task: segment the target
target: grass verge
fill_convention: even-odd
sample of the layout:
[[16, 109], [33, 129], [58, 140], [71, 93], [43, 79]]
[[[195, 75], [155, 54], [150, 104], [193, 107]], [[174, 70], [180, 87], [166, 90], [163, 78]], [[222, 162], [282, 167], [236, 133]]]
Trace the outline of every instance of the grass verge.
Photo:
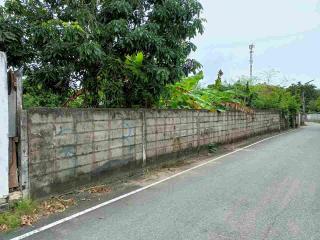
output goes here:
[[0, 214], [0, 232], [8, 232], [17, 228], [21, 226], [30, 226], [37, 222], [41, 217], [48, 216], [57, 213], [64, 212], [67, 208], [76, 204], [75, 199], [65, 199], [61, 197], [56, 197], [40, 202], [33, 201], [29, 199], [24, 199], [17, 201], [13, 203], [9, 206], [9, 210]]
[[9, 207], [9, 211], [1, 213], [0, 214], [0, 232], [6, 232], [16, 228], [20, 226], [25, 222], [26, 223], [27, 218], [31, 218], [27, 216], [30, 216], [35, 215], [38, 207], [36, 202], [33, 201], [29, 199], [23, 199], [25, 200], [20, 200], [11, 204]]

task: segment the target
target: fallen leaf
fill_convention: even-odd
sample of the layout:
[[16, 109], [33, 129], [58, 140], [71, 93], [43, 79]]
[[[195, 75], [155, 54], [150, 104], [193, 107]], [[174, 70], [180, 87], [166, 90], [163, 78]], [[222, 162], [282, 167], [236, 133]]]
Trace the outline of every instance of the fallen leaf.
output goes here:
[[76, 204], [76, 201], [72, 198], [68, 199], [64, 199], [61, 197], [57, 198], [54, 198], [43, 202], [41, 205], [42, 214], [45, 215], [50, 215], [52, 214], [64, 212], [67, 208]]
[[102, 186], [95, 186], [88, 189], [88, 191], [90, 194], [94, 194], [99, 193], [99, 194], [103, 193], [107, 193], [111, 192], [111, 188], [110, 188], [105, 185], [100, 185]]
[[9, 230], [8, 226], [5, 224], [0, 224], [0, 232], [5, 232]]
[[34, 222], [35, 223], [38, 219], [38, 216], [36, 215], [24, 215], [22, 216], [21, 217], [21, 226], [32, 226]]

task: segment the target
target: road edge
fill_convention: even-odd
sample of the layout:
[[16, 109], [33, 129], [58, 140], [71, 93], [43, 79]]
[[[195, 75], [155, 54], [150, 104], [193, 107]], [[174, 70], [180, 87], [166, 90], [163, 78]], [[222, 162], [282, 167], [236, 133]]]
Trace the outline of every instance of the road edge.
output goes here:
[[274, 138], [279, 137], [296, 131], [299, 129], [294, 129], [262, 139], [246, 146], [236, 149], [228, 153], [210, 159], [205, 162], [192, 167], [175, 174], [164, 179], [160, 180], [148, 185], [127, 193], [114, 198], [99, 204], [95, 206], [91, 207], [69, 216], [53, 222], [44, 226], [38, 228], [18, 236], [12, 238], [9, 240], [21, 240], [59, 225], [86, 214], [111, 204], [118, 201], [146, 190], [164, 182], [168, 181], [181, 175], [185, 174], [189, 172], [207, 165], [221, 159], [259, 144]]

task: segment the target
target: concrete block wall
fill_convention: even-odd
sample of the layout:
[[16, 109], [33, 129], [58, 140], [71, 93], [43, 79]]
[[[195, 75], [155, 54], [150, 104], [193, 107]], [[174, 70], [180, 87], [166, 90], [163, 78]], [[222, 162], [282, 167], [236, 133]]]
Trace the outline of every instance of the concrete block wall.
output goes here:
[[224, 143], [236, 141], [236, 140], [270, 131], [280, 131], [280, 116], [278, 112], [270, 111], [266, 112], [262, 111], [258, 111], [255, 115], [250, 115], [240, 112], [235, 112], [215, 113], [204, 111], [193, 111], [189, 110], [175, 111], [156, 111], [148, 110], [146, 113], [146, 153], [147, 161], [156, 160], [167, 155], [170, 159], [172, 153], [188, 152], [192, 153], [198, 148], [214, 143]]
[[141, 112], [132, 110], [102, 110], [80, 109], [36, 109], [28, 111], [28, 130], [29, 152], [29, 175], [31, 196], [44, 196], [52, 192], [59, 192], [72, 187], [76, 184], [87, 183], [99, 176], [103, 173], [126, 166], [135, 166], [142, 157], [142, 121]]
[[117, 173], [140, 169], [145, 165], [156, 164], [162, 160], [175, 159], [180, 155], [185, 155], [196, 153], [200, 148], [209, 144], [231, 142], [242, 138], [267, 132], [280, 130], [280, 114], [275, 111], [257, 111], [253, 116], [240, 112], [213, 113], [205, 111], [183, 110], [148, 110], [118, 109], [32, 109], [27, 111], [26, 123], [21, 123], [27, 126], [28, 144], [24, 149], [28, 149], [28, 173], [30, 193], [34, 197], [40, 197], [56, 192], [62, 192], [75, 186], [88, 183], [96, 179]]
[[307, 117], [306, 118], [308, 122], [320, 122], [320, 113], [316, 114], [317, 113], [313, 114], [307, 114]]

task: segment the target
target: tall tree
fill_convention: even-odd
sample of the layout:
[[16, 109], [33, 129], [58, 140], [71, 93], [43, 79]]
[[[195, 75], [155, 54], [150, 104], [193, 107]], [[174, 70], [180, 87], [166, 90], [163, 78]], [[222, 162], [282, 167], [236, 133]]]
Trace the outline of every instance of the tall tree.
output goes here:
[[315, 100], [320, 96], [316, 86], [311, 84], [301, 84], [301, 82], [298, 82], [298, 84], [293, 84], [287, 89], [292, 93], [290, 94], [297, 96], [295, 97], [303, 99], [302, 98], [303, 93], [304, 91], [305, 98], [306, 110], [307, 112], [311, 110], [310, 107], [310, 103]]
[[17, 67], [25, 65], [27, 78], [26, 83], [27, 92], [37, 95], [50, 92], [60, 96], [61, 102], [75, 95], [79, 96], [79, 89], [84, 95], [84, 105], [92, 107], [102, 106], [109, 107], [124, 107], [141, 106], [148, 107], [158, 100], [161, 92], [166, 84], [178, 81], [181, 77], [194, 69], [195, 64], [189, 65], [188, 55], [197, 48], [190, 40], [198, 34], [203, 32], [203, 28], [201, 16], [202, 6], [197, 0], [25, 0], [7, 0], [4, 8], [1, 8], [0, 25], [11, 29], [5, 38], [0, 38], [0, 51], [6, 51], [9, 58], [9, 64]]

